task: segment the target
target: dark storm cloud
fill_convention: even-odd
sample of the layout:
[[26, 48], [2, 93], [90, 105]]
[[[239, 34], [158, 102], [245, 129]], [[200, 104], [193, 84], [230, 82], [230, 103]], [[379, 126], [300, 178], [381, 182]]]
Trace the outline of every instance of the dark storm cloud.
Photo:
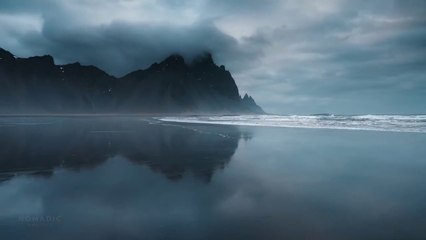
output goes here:
[[[289, 112], [356, 112], [360, 113], [377, 112], [381, 113], [398, 112], [425, 112], [426, 80], [426, 15], [409, 13], [424, 12], [424, 3], [411, 1], [410, 6], [400, 9], [401, 2], [372, 1], [364, 3], [348, 2], [340, 6], [338, 11], [296, 28], [285, 25], [259, 34], [267, 37], [267, 41], [276, 43], [265, 55], [270, 56], [276, 55], [281, 64], [268, 76], [260, 77], [253, 74], [254, 78], [263, 79], [273, 87], [263, 88], [253, 81], [243, 84], [250, 92], [259, 89], [258, 93], [270, 96], [265, 102], [276, 110], [285, 109]], [[254, 73], [269, 71], [266, 67]], [[281, 52], [275, 53], [281, 45]], [[274, 63], [270, 61], [264, 61], [269, 65]], [[282, 89], [281, 93], [272, 89]], [[244, 77], [251, 77], [245, 74]]]
[[[155, 61], [159, 61], [166, 57], [172, 53], [178, 53], [190, 58], [204, 51], [209, 51], [214, 52], [218, 57], [223, 55], [230, 60], [235, 56], [249, 56], [251, 53], [240, 48], [235, 39], [220, 32], [215, 27], [206, 25], [177, 28], [172, 28], [165, 25], [160, 25], [130, 24], [122, 22], [114, 22], [107, 26], [94, 27], [88, 28], [74, 28], [61, 31], [59, 35], [57, 29], [61, 26], [49, 26], [44, 29], [41, 37], [28, 36], [28, 38], [21, 39], [24, 45], [38, 45], [43, 52], [51, 52], [61, 62], [79, 61], [85, 64], [94, 64], [114, 74], [120, 75], [142, 67], [146, 67]], [[38, 38], [38, 42], [33, 41]]]
[[[35, 16], [41, 16], [41, 27], [40, 31], [33, 30], [22, 33], [16, 33], [11, 50], [18, 55], [49, 54], [53, 55], [58, 63], [65, 63], [78, 61], [84, 64], [93, 64], [115, 75], [121, 75], [137, 69], [147, 67], [155, 61], [159, 61], [173, 53], [179, 53], [190, 59], [194, 56], [204, 51], [214, 52], [214, 57], [228, 62], [234, 62], [235, 69], [245, 62], [244, 66], [251, 63], [241, 60], [255, 58], [259, 53], [257, 49], [246, 48], [235, 39], [217, 29], [209, 19], [215, 17], [215, 12], [225, 5], [225, 1], [218, 3], [215, 11], [211, 3], [206, 4], [203, 8], [211, 8], [213, 15], [189, 24], [180, 24], [179, 13], [175, 16], [169, 16], [166, 21], [140, 22], [127, 19], [122, 20], [113, 18], [109, 21], [98, 24], [91, 24], [97, 21], [97, 13], [80, 16], [72, 9], [68, 9], [70, 1], [44, 1], [32, 0], [23, 5], [15, 1], [6, 1], [1, 3], [0, 13], [15, 14], [20, 18], [29, 17], [28, 22], [34, 21]], [[156, 2], [168, 7], [172, 7], [176, 10], [185, 8], [191, 5], [189, 1], [183, 1], [162, 0]], [[78, 1], [87, 7], [96, 6], [97, 1], [91, 2]], [[107, 5], [115, 6], [112, 1], [101, 1]], [[169, 22], [175, 17], [177, 25]], [[7, 31], [13, 27], [3, 26]], [[82, 6], [78, 6], [77, 12], [81, 11]], [[238, 5], [230, 5], [231, 9]], [[125, 3], [134, 1], [121, 1]], [[255, 6], [257, 1], [252, 1]], [[9, 45], [4, 40], [3, 44]], [[245, 3], [246, 7], [251, 5]], [[109, 10], [104, 13], [109, 14]], [[100, 16], [104, 18], [109, 16]]]
[[52, 54], [59, 63], [78, 62], [99, 66], [111, 74], [120, 75], [133, 70], [146, 67], [154, 61], [158, 61], [172, 53], [179, 53], [189, 58], [202, 51], [211, 51], [218, 64], [224, 64], [232, 71], [242, 92], [250, 92], [267, 111], [295, 113], [324, 112], [426, 112], [426, 93], [426, 2], [421, 0], [386, 0], [364, 1], [334, 0], [274, 0], [262, 1], [252, 0], [218, 1], [204, 0], [198, 1], [156, 0], [86, 1], [82, 0], [66, 1], [35, 0], [23, 1], [2, 0], [0, 4], [0, 46], [10, 50], [19, 56], [28, 56], [36, 54]]

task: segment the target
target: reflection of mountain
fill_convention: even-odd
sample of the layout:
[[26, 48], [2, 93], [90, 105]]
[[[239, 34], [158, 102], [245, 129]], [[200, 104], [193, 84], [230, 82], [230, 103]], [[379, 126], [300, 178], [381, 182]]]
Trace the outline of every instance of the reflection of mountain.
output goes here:
[[95, 118], [33, 118], [29, 119], [15, 118], [2, 118], [0, 125], [2, 129], [0, 137], [0, 176], [3, 180], [8, 179], [19, 173], [33, 174], [49, 176], [55, 167], [78, 169], [97, 166], [109, 158], [117, 155], [121, 155], [133, 162], [150, 166], [151, 169], [162, 173], [170, 179], [179, 179], [188, 171], [208, 181], [216, 169], [223, 168], [230, 159], [238, 146], [238, 142], [242, 134], [237, 128], [229, 126], [191, 126], [183, 124], [163, 125], [158, 122], [154, 124], [135, 118], [111, 118], [107, 119]]

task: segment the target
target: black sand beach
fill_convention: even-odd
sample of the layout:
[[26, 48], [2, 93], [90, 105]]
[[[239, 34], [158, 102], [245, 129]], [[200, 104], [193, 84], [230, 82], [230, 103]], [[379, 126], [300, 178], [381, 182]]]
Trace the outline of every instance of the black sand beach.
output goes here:
[[426, 234], [426, 193], [423, 186], [426, 181], [426, 134], [316, 129], [301, 129], [192, 124], [163, 122], [145, 117], [7, 117], [0, 120], [0, 205], [0, 231], [5, 239], [246, 239], [423, 239]]

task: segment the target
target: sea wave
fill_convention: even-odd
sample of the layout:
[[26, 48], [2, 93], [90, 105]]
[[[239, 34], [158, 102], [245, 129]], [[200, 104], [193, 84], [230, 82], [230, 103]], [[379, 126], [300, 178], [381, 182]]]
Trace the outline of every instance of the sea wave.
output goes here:
[[166, 117], [158, 118], [159, 120], [169, 122], [195, 123], [208, 124], [234, 125], [247, 126], [283, 127], [290, 128], [315, 128], [332, 129], [355, 130], [380, 131], [399, 132], [409, 132], [426, 133], [426, 115], [343, 115], [321, 114], [315, 115], [249, 115], [227, 116], [192, 116]]

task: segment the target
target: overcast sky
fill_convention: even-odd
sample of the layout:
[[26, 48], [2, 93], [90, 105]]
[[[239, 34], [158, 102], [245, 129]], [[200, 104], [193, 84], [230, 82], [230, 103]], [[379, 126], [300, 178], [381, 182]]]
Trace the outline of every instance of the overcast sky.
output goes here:
[[188, 0], [0, 0], [0, 46], [20, 57], [49, 54], [53, 56], [57, 64], [79, 61], [83, 64], [95, 65], [115, 76], [120, 76], [130, 71], [148, 67], [152, 62], [159, 61], [172, 53], [180, 53], [189, 58], [204, 50], [211, 51], [217, 64], [226, 66], [232, 73], [242, 94], [248, 92], [267, 112], [292, 114], [311, 113], [426, 113], [426, 0]]

